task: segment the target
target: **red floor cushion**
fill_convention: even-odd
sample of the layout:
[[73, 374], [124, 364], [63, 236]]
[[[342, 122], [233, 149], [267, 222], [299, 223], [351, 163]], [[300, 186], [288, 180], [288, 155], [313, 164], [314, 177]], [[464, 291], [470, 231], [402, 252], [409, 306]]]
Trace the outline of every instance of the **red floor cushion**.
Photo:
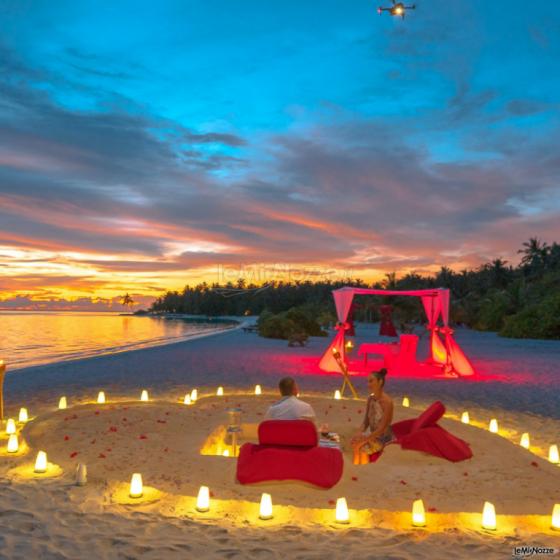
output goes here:
[[440, 401], [436, 401], [422, 413], [419, 417], [398, 422], [392, 425], [393, 432], [398, 443], [405, 449], [420, 451], [455, 462], [472, 458], [472, 452], [467, 442], [455, 436], [437, 424], [437, 420], [441, 418], [445, 411], [445, 406]]
[[304, 420], [283, 421], [279, 420], [268, 420], [259, 425], [259, 444], [246, 443], [241, 447], [237, 463], [237, 480], [242, 484], [248, 484], [271, 481], [284, 481], [293, 480], [305, 482], [323, 488], [331, 488], [340, 480], [343, 470], [343, 454], [337, 449], [318, 447], [316, 429], [312, 422]]

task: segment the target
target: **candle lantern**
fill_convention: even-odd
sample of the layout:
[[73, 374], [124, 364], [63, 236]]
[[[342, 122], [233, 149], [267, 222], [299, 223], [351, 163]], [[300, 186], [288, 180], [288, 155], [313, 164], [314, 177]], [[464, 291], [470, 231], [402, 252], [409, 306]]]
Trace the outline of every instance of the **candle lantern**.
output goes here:
[[337, 499], [335, 516], [336, 522], [345, 524], [349, 523], [349, 513], [346, 500], [344, 497]]
[[488, 530], [496, 530], [497, 525], [496, 522], [496, 517], [495, 508], [492, 503], [486, 501], [484, 504], [482, 516], [482, 528]]
[[206, 486], [201, 486], [198, 493], [196, 505], [196, 510], [200, 512], [205, 512], [209, 511], [209, 488]]
[[426, 524], [425, 511], [423, 501], [420, 499], [413, 501], [412, 514], [412, 525], [418, 527], [424, 527]]
[[143, 493], [143, 486], [142, 477], [140, 473], [134, 473], [132, 476], [130, 486], [130, 490], [129, 494], [131, 498], [138, 498], [142, 497]]
[[43, 451], [39, 451], [37, 455], [34, 470], [35, 473], [46, 473], [47, 469], [47, 454]]
[[270, 520], [273, 516], [271, 495], [267, 493], [263, 493], [261, 497], [259, 517], [262, 520]]
[[465, 424], [469, 424], [470, 423], [470, 419], [469, 414], [466, 410], [464, 413], [463, 411], [461, 418], [461, 422]]

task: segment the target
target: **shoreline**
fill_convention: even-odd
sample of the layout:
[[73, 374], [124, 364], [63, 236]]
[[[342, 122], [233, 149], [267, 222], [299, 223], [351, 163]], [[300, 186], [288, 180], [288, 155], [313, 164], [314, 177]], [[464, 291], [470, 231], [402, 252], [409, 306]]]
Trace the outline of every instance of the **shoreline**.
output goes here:
[[[230, 327], [225, 326], [221, 329], [211, 329], [199, 333], [171, 339], [162, 340], [158, 342], [148, 342], [115, 349], [106, 348], [92, 354], [76, 357], [71, 357], [43, 363], [13, 367], [9, 367], [9, 372], [22, 372], [26, 370], [31, 370], [35, 368], [49, 367], [67, 363], [76, 362], [98, 358], [99, 357], [108, 356], [154, 348], [195, 340], [199, 338], [216, 335], [223, 332], [242, 328], [246, 323], [242, 322], [240, 318], [228, 318], [227, 321], [234, 323]], [[172, 319], [191, 318], [186, 316], [159, 316], [165, 319]]]

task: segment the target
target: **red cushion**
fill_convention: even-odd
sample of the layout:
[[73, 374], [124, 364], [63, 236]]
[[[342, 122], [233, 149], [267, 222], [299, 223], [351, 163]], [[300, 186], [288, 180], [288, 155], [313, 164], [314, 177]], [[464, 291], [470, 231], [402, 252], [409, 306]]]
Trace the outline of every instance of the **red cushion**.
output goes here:
[[464, 441], [451, 434], [438, 425], [421, 429], [406, 436], [399, 441], [402, 448], [424, 452], [436, 456], [444, 458], [450, 461], [456, 462], [468, 459], [472, 457], [472, 452], [468, 444]]
[[261, 423], [258, 428], [259, 444], [264, 445], [293, 446], [298, 447], [310, 447], [317, 446], [318, 442], [318, 437], [317, 430], [313, 422], [306, 420], [268, 420]]
[[237, 465], [237, 480], [242, 484], [248, 484], [271, 481], [286, 481], [293, 480], [305, 482], [323, 488], [331, 488], [340, 480], [343, 470], [343, 460], [341, 452], [337, 449], [316, 447], [287, 447], [260, 445], [245, 443], [240, 449]]
[[423, 428], [430, 426], [435, 425], [445, 412], [445, 407], [442, 402], [436, 401], [425, 410], [420, 416], [416, 418], [411, 428], [411, 433]]

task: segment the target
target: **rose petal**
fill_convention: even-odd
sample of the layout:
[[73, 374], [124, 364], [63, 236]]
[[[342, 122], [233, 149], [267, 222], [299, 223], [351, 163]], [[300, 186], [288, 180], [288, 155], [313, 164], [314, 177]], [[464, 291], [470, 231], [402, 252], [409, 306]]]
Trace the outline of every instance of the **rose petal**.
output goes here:
[[70, 458], [73, 458], [77, 456], [78, 454], [79, 453], [75, 451], [70, 454]]
[[357, 481], [358, 479], [358, 477], [354, 476], [351, 477], [353, 481]]
[[407, 482], [403, 480], [400, 480], [400, 484], [405, 485], [407, 485]]
[[99, 458], [106, 458], [106, 456], [102, 453], [100, 453], [98, 457]]
[[64, 441], [67, 441], [71, 438], [67, 435], [64, 436]]

